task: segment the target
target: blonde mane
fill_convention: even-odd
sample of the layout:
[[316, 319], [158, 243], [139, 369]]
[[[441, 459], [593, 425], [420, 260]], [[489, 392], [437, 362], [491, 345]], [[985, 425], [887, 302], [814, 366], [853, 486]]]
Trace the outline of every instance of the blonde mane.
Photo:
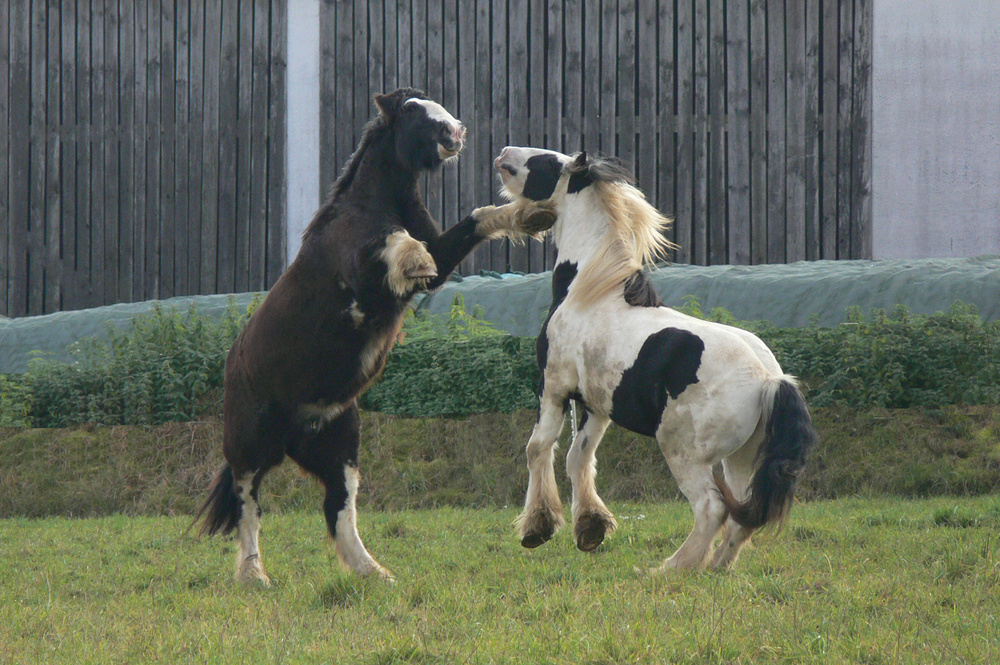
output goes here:
[[591, 305], [620, 287], [636, 272], [660, 259], [665, 259], [670, 251], [678, 247], [663, 235], [672, 222], [649, 203], [638, 188], [624, 181], [599, 181], [592, 184], [601, 207], [600, 213], [607, 216], [609, 229], [596, 248], [592, 258], [577, 276], [577, 283], [568, 296], [578, 305]]

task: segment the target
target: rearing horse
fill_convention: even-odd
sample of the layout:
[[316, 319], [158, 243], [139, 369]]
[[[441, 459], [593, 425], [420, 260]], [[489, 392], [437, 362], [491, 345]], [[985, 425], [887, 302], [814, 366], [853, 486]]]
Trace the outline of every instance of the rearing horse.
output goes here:
[[300, 252], [251, 317], [228, 353], [225, 370], [223, 450], [226, 460], [195, 520], [203, 516], [202, 534], [239, 530], [236, 578], [270, 583], [261, 562], [258, 540], [260, 521], [259, 489], [264, 475], [287, 456], [325, 485], [324, 515], [339, 558], [357, 574], [392, 577], [365, 549], [356, 527], [360, 422], [357, 398], [383, 370], [387, 355], [397, 339], [404, 311], [415, 292], [440, 286], [457, 265], [482, 240], [516, 233], [515, 208], [482, 207], [443, 234], [438, 231], [416, 188], [419, 175], [455, 158], [464, 146], [465, 127], [448, 112], [418, 90], [406, 88], [374, 97], [379, 112], [365, 127], [358, 148], [349, 159], [330, 194], [305, 231]]
[[[695, 319], [664, 306], [652, 286], [644, 267], [670, 247], [663, 235], [667, 222], [633, 185], [632, 177], [615, 161], [530, 148], [507, 147], [495, 161], [507, 197], [542, 202], [557, 213], [551, 230], [558, 256], [552, 279], [554, 302], [536, 343], [542, 376], [538, 420], [527, 445], [529, 484], [519, 527], [523, 546], [536, 547], [549, 540], [564, 521], [553, 469], [553, 452], [570, 398], [585, 406], [583, 421], [567, 455], [567, 471], [572, 480], [574, 532], [578, 549], [592, 551], [617, 524], [595, 489], [596, 449], [611, 421], [637, 433], [655, 437], [681, 491], [692, 504], [695, 526], [680, 548], [657, 570], [731, 565], [754, 529], [784, 517], [809, 452], [818, 440], [796, 380], [783, 373], [773, 354], [759, 338], [741, 329]], [[712, 553], [713, 540], [724, 526], [722, 544]]]

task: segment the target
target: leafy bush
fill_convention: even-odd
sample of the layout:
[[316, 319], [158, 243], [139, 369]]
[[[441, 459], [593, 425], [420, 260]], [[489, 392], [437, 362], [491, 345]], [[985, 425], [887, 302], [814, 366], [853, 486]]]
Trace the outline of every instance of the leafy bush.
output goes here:
[[82, 423], [107, 424], [155, 424], [171, 421], [193, 420], [201, 414], [220, 412], [223, 370], [226, 354], [248, 315], [231, 307], [220, 321], [200, 315], [194, 306], [185, 313], [156, 307], [151, 313], [134, 318], [129, 327], [122, 331], [109, 327], [107, 340], [88, 339], [76, 344], [72, 350], [78, 361], [69, 364], [40, 360], [34, 361], [24, 380], [30, 394], [28, 413], [32, 424], [41, 427], [56, 427]]
[[[1000, 404], [1000, 322], [983, 322], [975, 307], [956, 302], [948, 311], [928, 316], [914, 315], [901, 306], [889, 314], [878, 309], [864, 316], [856, 308], [848, 311], [848, 321], [834, 328], [779, 329], [766, 323], [737, 323], [725, 309], [716, 308], [705, 314], [696, 298], [689, 297], [680, 309], [688, 314], [753, 330], [772, 348], [785, 371], [803, 378], [811, 405], [860, 408]], [[111, 424], [148, 424], [191, 419], [221, 412], [224, 357], [248, 315], [232, 308], [221, 321], [199, 315], [194, 308], [185, 313], [155, 309], [151, 314], [136, 318], [127, 331], [110, 331], [108, 341], [87, 341], [77, 348], [78, 361], [70, 365], [36, 360], [26, 375], [0, 377], [0, 426], [56, 427], [80, 423]], [[484, 412], [509, 412], [537, 407], [536, 391], [539, 379], [533, 339], [510, 337], [483, 319], [481, 308], [468, 312], [460, 295], [447, 316], [412, 313], [404, 323], [404, 339], [391, 354], [383, 378], [360, 399], [363, 409], [418, 417], [455, 416]]]
[[873, 310], [866, 318], [856, 307], [848, 310], [848, 321], [834, 328], [779, 329], [764, 325], [755, 330], [774, 351], [785, 371], [802, 377], [810, 388], [809, 401], [816, 406], [830, 405], [897, 408], [965, 404], [1000, 404], [1000, 322], [984, 322], [974, 306], [957, 302], [946, 311], [927, 316], [913, 314], [900, 305], [889, 315], [883, 310]]

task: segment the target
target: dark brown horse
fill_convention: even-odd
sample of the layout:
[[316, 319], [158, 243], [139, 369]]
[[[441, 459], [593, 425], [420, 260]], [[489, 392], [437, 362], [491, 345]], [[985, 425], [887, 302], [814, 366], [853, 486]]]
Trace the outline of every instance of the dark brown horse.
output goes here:
[[203, 516], [202, 534], [239, 530], [236, 579], [269, 583], [261, 562], [258, 541], [260, 519], [259, 490], [264, 474], [288, 456], [325, 485], [324, 514], [339, 557], [357, 574], [392, 577], [367, 551], [357, 533], [355, 499], [359, 481], [358, 458], [360, 421], [357, 398], [381, 372], [398, 335], [404, 311], [415, 292], [440, 286], [456, 266], [481, 240], [516, 233], [518, 216], [512, 206], [480, 208], [442, 234], [418, 195], [417, 177], [456, 157], [464, 146], [464, 125], [420, 91], [406, 88], [374, 97], [379, 113], [365, 128], [359, 145], [304, 234], [300, 252], [244, 327], [228, 354], [225, 372], [224, 452], [227, 463], [221, 468], [195, 521]]

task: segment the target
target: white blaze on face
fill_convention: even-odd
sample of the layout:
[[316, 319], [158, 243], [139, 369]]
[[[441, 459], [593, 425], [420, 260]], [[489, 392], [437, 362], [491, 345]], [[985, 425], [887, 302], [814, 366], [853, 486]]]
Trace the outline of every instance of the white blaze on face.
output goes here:
[[435, 101], [413, 97], [404, 102], [404, 106], [414, 103], [422, 106], [430, 119], [442, 123], [450, 129], [451, 146], [445, 146], [439, 143], [438, 148], [439, 157], [444, 160], [456, 156], [463, 148], [466, 131], [461, 122], [453, 116], [441, 105]]

